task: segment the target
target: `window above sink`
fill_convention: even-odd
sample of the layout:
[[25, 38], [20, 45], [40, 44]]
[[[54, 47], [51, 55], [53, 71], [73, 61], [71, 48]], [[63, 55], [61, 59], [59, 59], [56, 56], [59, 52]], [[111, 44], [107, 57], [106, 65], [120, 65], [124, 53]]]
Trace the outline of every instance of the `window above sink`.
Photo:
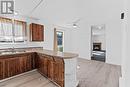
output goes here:
[[17, 43], [21, 43], [22, 41], [22, 43], [26, 41], [26, 22], [17, 20], [15, 20], [7, 18], [0, 17], [0, 43], [14, 43], [12, 42]]

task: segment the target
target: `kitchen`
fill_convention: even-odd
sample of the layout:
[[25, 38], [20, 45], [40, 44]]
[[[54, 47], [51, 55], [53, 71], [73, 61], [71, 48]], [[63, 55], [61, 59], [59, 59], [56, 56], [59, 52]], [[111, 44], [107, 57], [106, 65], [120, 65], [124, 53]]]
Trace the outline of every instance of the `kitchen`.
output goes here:
[[[1, 69], [0, 76], [0, 80], [4, 80], [12, 78], [14, 76], [19, 75], [32, 70], [38, 70], [39, 74], [40, 72], [41, 74], [62, 87], [74, 87], [77, 85], [76, 74], [76, 68], [77, 64], [76, 59], [78, 56], [78, 54], [67, 53], [54, 51], [43, 49], [43, 47], [34, 47], [18, 48], [14, 45], [17, 44], [25, 44], [27, 40], [26, 38], [29, 37], [29, 42], [44, 42], [44, 25], [33, 23], [32, 23], [28, 25], [24, 22], [20, 20], [13, 19], [1, 17], [0, 19], [1, 27], [1, 44], [3, 43], [12, 44], [12, 46], [11, 48], [1, 49], [0, 52], [0, 65]], [[31, 36], [28, 36], [26, 26], [29, 26], [29, 35]], [[72, 66], [73, 66], [71, 69], [67, 67]], [[71, 81], [67, 81], [70, 79], [71, 79]], [[69, 76], [66, 75], [69, 74]]]
[[[115, 75], [115, 77], [113, 85], [119, 85], [119, 79], [121, 76], [121, 64], [122, 54], [121, 47], [122, 43], [121, 31], [121, 27], [120, 18], [116, 15], [121, 13], [119, 12], [121, 2], [118, 2], [118, 8], [113, 9], [109, 7], [110, 11], [104, 10], [108, 8], [106, 2], [100, 1], [105, 4], [104, 9], [98, 10], [104, 7], [98, 1], [88, 4], [88, 1], [82, 0], [84, 1], [64, 0], [51, 1], [37, 0], [38, 1], [30, 0], [16, 0], [13, 2], [15, 10], [12, 7], [7, 10], [4, 9], [2, 14], [0, 14], [0, 86], [3, 87], [30, 87], [28, 86], [40, 87], [44, 86], [51, 87], [59, 86], [64, 87], [74, 87], [78, 86], [84, 87], [88, 86], [89, 87], [94, 87], [98, 85], [98, 81], [102, 81], [101, 83], [103, 85], [98, 87], [105, 87], [104, 85], [110, 86], [112, 84], [105, 84], [104, 79], [108, 81], [108, 83], [111, 83], [112, 79], [106, 79], [104, 78], [109, 78]], [[101, 25], [105, 25], [106, 39], [106, 51], [105, 59], [103, 59], [106, 63], [99, 62], [91, 60], [91, 28], [92, 25]], [[10, 3], [10, 2], [2, 0], [1, 4], [2, 3]], [[108, 4], [113, 4], [113, 1], [108, 1]], [[114, 14], [108, 15], [105, 13], [113, 13]], [[106, 75], [107, 72], [111, 75]], [[90, 8], [93, 8], [91, 12]], [[116, 36], [114, 35], [116, 31]], [[7, 11], [7, 13], [3, 13]], [[104, 14], [101, 13], [104, 12]]]

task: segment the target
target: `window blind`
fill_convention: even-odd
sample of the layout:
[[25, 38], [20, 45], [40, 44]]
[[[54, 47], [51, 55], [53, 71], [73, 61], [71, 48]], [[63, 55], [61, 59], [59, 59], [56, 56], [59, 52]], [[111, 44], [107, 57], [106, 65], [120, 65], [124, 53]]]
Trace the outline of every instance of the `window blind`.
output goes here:
[[26, 22], [21, 21], [17, 20], [12, 21], [14, 20], [6, 18], [5, 18], [0, 17], [0, 42], [14, 42], [12, 41], [17, 42], [24, 42], [25, 41], [26, 31]]
[[12, 42], [13, 33], [12, 28], [12, 20], [11, 19], [1, 18], [0, 19], [0, 42]]
[[24, 41], [26, 38], [26, 22], [15, 20], [14, 23], [14, 41], [17, 42], [24, 42]]

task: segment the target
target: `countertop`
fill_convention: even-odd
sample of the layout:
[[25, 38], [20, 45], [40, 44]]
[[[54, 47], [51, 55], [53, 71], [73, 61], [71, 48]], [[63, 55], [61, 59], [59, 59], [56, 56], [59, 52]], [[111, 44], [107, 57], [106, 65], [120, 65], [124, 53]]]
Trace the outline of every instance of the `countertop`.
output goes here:
[[71, 53], [65, 52], [57, 52], [50, 50], [42, 49], [44, 50], [37, 51], [35, 52], [40, 53], [53, 56], [60, 57], [65, 58], [63, 59], [68, 59], [78, 57], [78, 54]]
[[[7, 54], [0, 54], [0, 56], [13, 55], [17, 54], [30, 53], [36, 52], [37, 53], [48, 55], [56, 57], [60, 57], [66, 59], [70, 59], [78, 57], [78, 54], [65, 52], [57, 52], [50, 50], [38, 48], [23, 48], [25, 49], [22, 48], [23, 51], [24, 50], [26, 51], [24, 52], [13, 53]], [[17, 48], [20, 50], [21, 50], [21, 49], [21, 48]]]

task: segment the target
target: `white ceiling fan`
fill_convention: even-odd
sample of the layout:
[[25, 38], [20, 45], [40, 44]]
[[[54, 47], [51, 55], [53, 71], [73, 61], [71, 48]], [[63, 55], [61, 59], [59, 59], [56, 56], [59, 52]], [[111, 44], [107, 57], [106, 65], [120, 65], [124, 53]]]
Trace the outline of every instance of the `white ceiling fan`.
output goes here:
[[74, 25], [71, 25], [75, 28], [79, 27], [78, 24], [81, 20], [81, 18], [80, 18], [75, 21], [71, 23]]
[[79, 22], [83, 19], [81, 18], [77, 18], [76, 20], [68, 23], [66, 25], [70, 27], [71, 28], [79, 28]]

